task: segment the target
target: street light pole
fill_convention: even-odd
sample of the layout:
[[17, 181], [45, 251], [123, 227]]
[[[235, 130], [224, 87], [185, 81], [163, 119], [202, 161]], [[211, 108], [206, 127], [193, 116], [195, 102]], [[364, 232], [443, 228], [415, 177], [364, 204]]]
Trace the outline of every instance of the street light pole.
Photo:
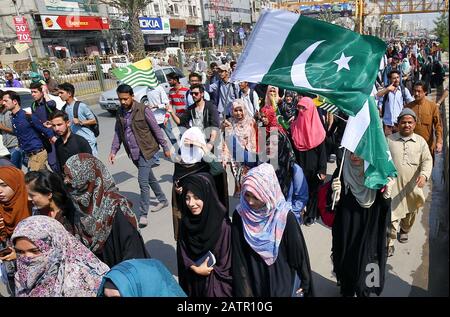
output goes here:
[[[30, 46], [28, 50], [27, 50], [29, 57], [31, 61], [31, 66], [33, 71], [37, 72], [37, 67], [34, 61], [31, 51], [31, 47]], [[14, 5], [17, 16], [20, 17], [21, 15], [18, 8], [17, 4], [17, 0], [12, 0], [12, 1]]]

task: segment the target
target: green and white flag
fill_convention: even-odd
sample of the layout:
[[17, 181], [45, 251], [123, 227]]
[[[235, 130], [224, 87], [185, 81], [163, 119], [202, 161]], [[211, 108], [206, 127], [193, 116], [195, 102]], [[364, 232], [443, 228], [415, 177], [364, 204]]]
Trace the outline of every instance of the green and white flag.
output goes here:
[[349, 117], [341, 143], [341, 145], [365, 160], [365, 186], [374, 189], [378, 189], [384, 186], [387, 182], [387, 176], [395, 177], [397, 174], [383, 131], [379, 114], [374, 97], [370, 96], [356, 116]]
[[351, 116], [356, 115], [369, 97], [378, 72], [380, 61], [386, 50], [386, 44], [376, 37], [363, 35], [335, 25], [303, 16], [285, 10], [267, 10], [261, 15], [238, 62], [238, 66], [231, 79], [268, 84], [295, 91], [315, 93], [328, 99], [332, 103]]
[[150, 60], [148, 58], [144, 58], [144, 59], [130, 65], [112, 70], [112, 72], [116, 77], [119, 80], [123, 83], [130, 85], [132, 87], [140, 86], [155, 87], [158, 85], [158, 82]]

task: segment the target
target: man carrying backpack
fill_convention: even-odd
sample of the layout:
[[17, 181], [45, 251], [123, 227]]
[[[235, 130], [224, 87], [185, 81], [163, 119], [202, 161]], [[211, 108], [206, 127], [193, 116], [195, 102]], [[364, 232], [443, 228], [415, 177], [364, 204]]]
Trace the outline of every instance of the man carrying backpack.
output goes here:
[[[34, 100], [31, 106], [32, 113], [35, 114], [47, 132], [48, 135], [54, 136], [54, 132], [51, 128], [51, 123], [49, 117], [53, 112], [57, 110], [55, 101], [50, 99], [47, 87], [39, 82], [32, 82], [30, 85], [31, 95]], [[51, 169], [55, 172], [59, 172], [59, 164], [57, 158], [54, 144], [51, 144], [43, 134], [40, 134], [45, 150], [46, 149], [48, 156], [48, 163]]]
[[92, 151], [92, 155], [96, 156], [98, 155], [97, 142], [96, 138], [99, 134], [98, 121], [96, 117], [86, 104], [74, 99], [75, 87], [71, 84], [66, 82], [58, 86], [59, 91], [59, 95], [66, 104], [63, 109], [67, 114], [71, 123], [71, 130], [72, 132], [85, 138], [91, 147]]
[[379, 91], [376, 96], [380, 98], [379, 108], [383, 123], [383, 127], [385, 136], [398, 132], [397, 122], [397, 118], [400, 113], [405, 105], [414, 100], [407, 88], [400, 84], [401, 76], [400, 72], [397, 70], [392, 70], [389, 74], [390, 84], [389, 86]]

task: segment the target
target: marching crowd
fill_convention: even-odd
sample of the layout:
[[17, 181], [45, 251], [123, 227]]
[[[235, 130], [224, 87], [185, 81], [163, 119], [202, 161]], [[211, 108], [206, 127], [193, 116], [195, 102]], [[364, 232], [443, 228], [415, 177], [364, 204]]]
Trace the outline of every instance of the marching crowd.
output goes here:
[[[438, 47], [424, 40], [410, 43], [390, 42], [385, 58], [386, 66], [379, 72], [377, 97], [382, 125], [398, 175], [379, 191], [364, 186], [364, 160], [340, 147], [348, 116], [340, 111], [328, 112], [316, 106], [316, 96], [289, 91], [270, 85], [231, 81], [230, 76], [237, 63], [211, 64], [204, 77], [193, 71], [189, 76], [190, 87], [183, 87], [176, 73], [167, 75], [171, 88], [168, 95], [161, 87], [147, 89], [148, 105], [135, 101], [133, 88], [124, 83], [116, 88], [121, 106], [117, 113], [109, 160], [112, 165], [121, 146], [138, 170], [140, 201], [136, 217], [130, 201], [120, 193], [106, 165], [97, 158], [98, 120], [86, 104], [76, 100], [74, 86], [68, 83], [59, 84], [56, 91], [66, 104], [60, 111], [49, 97], [51, 87], [46, 83], [38, 82], [31, 85], [32, 97], [31, 114], [22, 110], [20, 96], [13, 91], [0, 92], [0, 241], [1, 279], [7, 286], [11, 296], [87, 296], [306, 297], [315, 295], [311, 264], [301, 226], [312, 226], [319, 218], [332, 229], [331, 259], [342, 296], [366, 296], [382, 293], [387, 257], [394, 255], [395, 240], [406, 244], [417, 213], [425, 200], [423, 188], [430, 179], [434, 155], [442, 151], [443, 143], [440, 108], [448, 92], [443, 90], [444, 72]], [[174, 237], [177, 243], [178, 282], [159, 260], [150, 258], [152, 250], [146, 249], [140, 230], [148, 224], [147, 215], [150, 208], [150, 187], [159, 203], [150, 210], [155, 212], [169, 206], [169, 197], [162, 190], [153, 170], [159, 167], [159, 149], [174, 165], [171, 201]], [[227, 176], [228, 167], [234, 178], [234, 195], [240, 202], [230, 217]], [[379, 284], [367, 284], [368, 266], [375, 264], [380, 269]], [[327, 162], [337, 162], [337, 169], [327, 182]], [[426, 96], [436, 87], [436, 104]]]

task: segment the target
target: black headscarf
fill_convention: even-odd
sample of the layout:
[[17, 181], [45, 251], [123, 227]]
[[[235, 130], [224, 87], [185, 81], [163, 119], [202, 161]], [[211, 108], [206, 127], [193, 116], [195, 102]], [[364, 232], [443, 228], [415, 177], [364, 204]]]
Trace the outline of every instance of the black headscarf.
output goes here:
[[[280, 111], [286, 121], [288, 121], [291, 117], [295, 117], [297, 113], [297, 101], [296, 97], [294, 93], [290, 91], [287, 91], [284, 96], [283, 102], [282, 103], [280, 107]], [[291, 97], [293, 98], [291, 103], [286, 102], [286, 97]]]
[[[226, 214], [227, 210], [220, 202], [215, 189], [215, 184], [213, 179], [209, 173], [198, 173], [185, 178], [180, 182], [183, 188], [182, 199], [182, 215], [180, 231], [181, 239], [185, 244], [188, 251], [192, 257], [197, 258], [201, 257], [208, 251], [213, 250], [220, 236], [222, 223]], [[200, 215], [193, 215], [186, 204], [186, 196], [188, 189], [203, 201], [203, 208]]]

